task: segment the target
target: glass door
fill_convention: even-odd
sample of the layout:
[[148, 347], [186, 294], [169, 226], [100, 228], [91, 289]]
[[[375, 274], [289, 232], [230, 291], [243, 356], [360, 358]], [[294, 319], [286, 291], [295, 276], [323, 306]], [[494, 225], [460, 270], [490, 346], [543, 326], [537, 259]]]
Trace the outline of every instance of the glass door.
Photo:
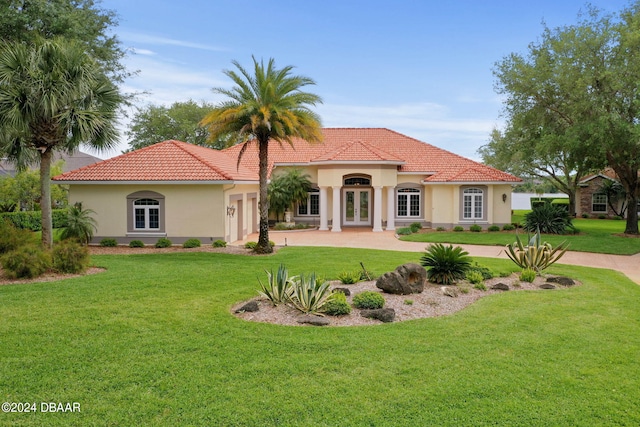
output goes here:
[[370, 210], [370, 189], [346, 189], [344, 192], [344, 226], [358, 226], [371, 225]]

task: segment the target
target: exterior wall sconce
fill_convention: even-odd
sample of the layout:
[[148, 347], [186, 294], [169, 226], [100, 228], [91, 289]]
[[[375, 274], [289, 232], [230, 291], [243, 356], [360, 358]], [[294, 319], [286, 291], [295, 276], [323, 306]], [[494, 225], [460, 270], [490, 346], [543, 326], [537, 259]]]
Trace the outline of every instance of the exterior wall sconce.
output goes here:
[[236, 209], [236, 207], [232, 205], [233, 206], [227, 206], [226, 210], [227, 214], [227, 216], [231, 217], [235, 217], [234, 216]]
[[502, 199], [504, 203], [506, 203], [507, 197], [506, 193], [503, 193], [502, 195]]

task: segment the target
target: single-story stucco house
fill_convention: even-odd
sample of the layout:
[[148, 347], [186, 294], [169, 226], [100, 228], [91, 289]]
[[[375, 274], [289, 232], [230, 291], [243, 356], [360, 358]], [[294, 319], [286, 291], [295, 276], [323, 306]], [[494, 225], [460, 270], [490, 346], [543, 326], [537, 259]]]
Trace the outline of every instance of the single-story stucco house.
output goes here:
[[[390, 130], [382, 128], [325, 128], [323, 142], [313, 144], [303, 140], [294, 140], [293, 145], [271, 142], [269, 148], [269, 176], [297, 167], [312, 178], [313, 188], [306, 203], [295, 207], [293, 221], [314, 224], [321, 230], [339, 232], [345, 227], [366, 227], [375, 232], [419, 222], [425, 226], [450, 228], [456, 225], [501, 225], [511, 222], [511, 185], [522, 181], [514, 176]], [[220, 151], [176, 141], [166, 141], [57, 176], [55, 182], [69, 185], [69, 203], [82, 202], [83, 207], [94, 210], [98, 228], [93, 241], [109, 237], [125, 243], [135, 239], [151, 243], [164, 236], [179, 244], [189, 238], [197, 238], [206, 243], [221, 239], [232, 243], [258, 230], [258, 147], [247, 147], [238, 166], [239, 145]]]

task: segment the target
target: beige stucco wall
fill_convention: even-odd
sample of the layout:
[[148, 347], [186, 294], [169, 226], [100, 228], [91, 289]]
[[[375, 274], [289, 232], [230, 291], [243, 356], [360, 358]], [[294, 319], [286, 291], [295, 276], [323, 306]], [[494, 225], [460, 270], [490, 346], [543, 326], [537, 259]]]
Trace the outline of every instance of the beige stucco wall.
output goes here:
[[343, 180], [345, 175], [367, 175], [371, 176], [371, 186], [396, 186], [397, 182], [397, 167], [393, 165], [323, 165], [318, 167], [318, 180], [317, 182], [319, 186], [342, 186]]
[[[242, 223], [242, 232], [252, 232], [256, 230], [252, 218], [257, 215], [253, 206], [257, 203], [258, 185], [240, 185], [236, 186], [208, 184], [172, 185], [135, 184], [127, 185], [94, 185], [72, 184], [69, 191], [69, 203], [82, 202], [84, 207], [96, 212], [95, 216], [98, 226], [94, 241], [106, 237], [116, 238], [122, 242], [139, 239], [149, 243], [156, 240], [159, 236], [152, 233], [143, 233], [149, 236], [133, 236], [127, 233], [127, 196], [138, 191], [151, 191], [162, 194], [165, 198], [164, 207], [165, 235], [175, 243], [180, 243], [187, 238], [195, 237], [202, 240], [203, 244], [210, 244], [212, 240], [223, 239], [228, 240], [232, 226], [237, 231], [239, 216], [235, 215], [231, 223], [226, 213], [226, 207], [231, 205], [238, 206], [238, 200], [232, 201], [232, 196], [240, 197], [243, 202]], [[255, 193], [256, 200], [253, 204], [247, 194]], [[236, 231], [235, 238], [243, 238]]]
[[[511, 197], [512, 189], [511, 185], [497, 185], [489, 187], [493, 192], [493, 215], [490, 221], [493, 224], [502, 225], [511, 223]], [[506, 201], [503, 202], [502, 197], [503, 193], [507, 195]]]

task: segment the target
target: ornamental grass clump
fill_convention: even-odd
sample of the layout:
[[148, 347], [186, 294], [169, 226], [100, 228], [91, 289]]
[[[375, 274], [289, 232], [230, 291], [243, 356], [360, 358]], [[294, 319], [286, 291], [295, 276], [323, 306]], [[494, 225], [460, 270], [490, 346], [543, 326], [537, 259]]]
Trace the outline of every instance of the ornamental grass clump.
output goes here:
[[516, 235], [516, 242], [507, 245], [505, 251], [508, 257], [518, 266], [523, 269], [529, 269], [533, 270], [538, 274], [559, 260], [565, 253], [569, 245], [566, 241], [554, 248], [551, 244], [541, 241], [540, 233], [538, 231], [534, 236], [529, 239], [528, 245], [524, 245], [519, 236]]
[[88, 248], [74, 240], [65, 240], [53, 246], [52, 255], [53, 268], [60, 273], [65, 273], [74, 274], [83, 273], [88, 268], [90, 261], [90, 257]]
[[344, 271], [338, 274], [338, 280], [343, 284], [353, 284], [358, 283], [361, 279], [361, 272], [358, 270], [354, 271]]
[[51, 257], [49, 253], [44, 251], [37, 245], [26, 245], [5, 254], [0, 258], [0, 262], [6, 276], [11, 279], [26, 278], [32, 278], [37, 277], [45, 273], [51, 266]]
[[471, 259], [468, 253], [459, 246], [455, 248], [451, 245], [446, 246], [440, 243], [429, 245], [425, 254], [421, 258], [421, 265], [428, 268], [427, 273], [427, 279], [432, 282], [447, 285], [453, 284], [459, 280], [465, 279], [466, 272], [471, 267]]

